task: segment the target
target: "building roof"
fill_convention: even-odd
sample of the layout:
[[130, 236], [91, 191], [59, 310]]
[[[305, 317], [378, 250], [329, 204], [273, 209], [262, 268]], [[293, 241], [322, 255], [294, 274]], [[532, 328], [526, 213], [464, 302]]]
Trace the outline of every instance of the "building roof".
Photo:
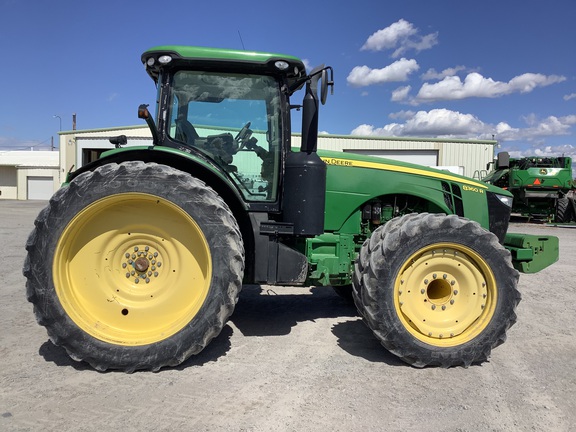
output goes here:
[[0, 166], [32, 167], [42, 167], [59, 168], [59, 151], [0, 151]]

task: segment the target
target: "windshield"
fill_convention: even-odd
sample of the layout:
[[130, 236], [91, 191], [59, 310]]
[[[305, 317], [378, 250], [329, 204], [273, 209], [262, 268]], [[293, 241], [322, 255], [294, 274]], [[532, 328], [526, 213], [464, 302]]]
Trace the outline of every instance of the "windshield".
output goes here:
[[179, 71], [174, 75], [173, 85], [171, 118], [169, 134], [173, 139], [200, 150], [222, 167], [239, 187], [245, 198], [250, 201], [275, 201], [277, 194], [277, 180], [279, 168], [281, 135], [280, 116], [280, 90], [278, 82], [273, 77], [257, 75], [215, 73], [192, 71]]

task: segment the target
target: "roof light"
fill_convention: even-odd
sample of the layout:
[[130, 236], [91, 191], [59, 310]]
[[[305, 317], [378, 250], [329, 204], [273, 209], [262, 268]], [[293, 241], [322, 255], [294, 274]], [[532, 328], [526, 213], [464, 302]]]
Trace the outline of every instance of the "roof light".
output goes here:
[[152, 57], [151, 57], [147, 59], [146, 64], [150, 67], [154, 65], [155, 61], [156, 60]]
[[163, 55], [158, 58], [158, 62], [164, 65], [167, 64], [172, 61], [172, 57], [168, 55]]
[[285, 61], [284, 61], [278, 60], [280, 61], [276, 61], [275, 64], [276, 68], [280, 70], [286, 70], [289, 66], [289, 64]]

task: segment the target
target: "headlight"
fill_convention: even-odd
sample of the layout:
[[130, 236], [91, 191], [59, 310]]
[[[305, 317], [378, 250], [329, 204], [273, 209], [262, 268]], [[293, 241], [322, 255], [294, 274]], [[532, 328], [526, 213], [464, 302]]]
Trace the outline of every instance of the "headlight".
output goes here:
[[496, 194], [496, 197], [504, 204], [509, 207], [512, 207], [513, 199], [513, 197], [512, 197], [501, 195]]

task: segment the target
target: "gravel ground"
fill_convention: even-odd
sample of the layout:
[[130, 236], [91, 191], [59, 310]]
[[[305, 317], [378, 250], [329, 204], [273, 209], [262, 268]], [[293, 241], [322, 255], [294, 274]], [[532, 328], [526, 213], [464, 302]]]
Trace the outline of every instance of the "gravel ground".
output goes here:
[[354, 308], [336, 296], [330, 288], [288, 288], [245, 286], [235, 313], [221, 334], [200, 354], [179, 367], [154, 373], [99, 373], [84, 364], [71, 361], [64, 351], [50, 343], [44, 329], [36, 324], [31, 305], [25, 299], [25, 281], [21, 271], [25, 255], [24, 245], [36, 216], [46, 202], [0, 201], [0, 244], [4, 244], [3, 270], [0, 274], [0, 431], [194, 430], [203, 431], [571, 431], [576, 423], [576, 266], [576, 229], [512, 223], [510, 231], [557, 235], [561, 238], [560, 262], [537, 274], [521, 276], [519, 287], [523, 297], [518, 310], [518, 322], [509, 332], [508, 342], [494, 350], [489, 362], [468, 368], [418, 369], [405, 365], [383, 349], [359, 319]]

